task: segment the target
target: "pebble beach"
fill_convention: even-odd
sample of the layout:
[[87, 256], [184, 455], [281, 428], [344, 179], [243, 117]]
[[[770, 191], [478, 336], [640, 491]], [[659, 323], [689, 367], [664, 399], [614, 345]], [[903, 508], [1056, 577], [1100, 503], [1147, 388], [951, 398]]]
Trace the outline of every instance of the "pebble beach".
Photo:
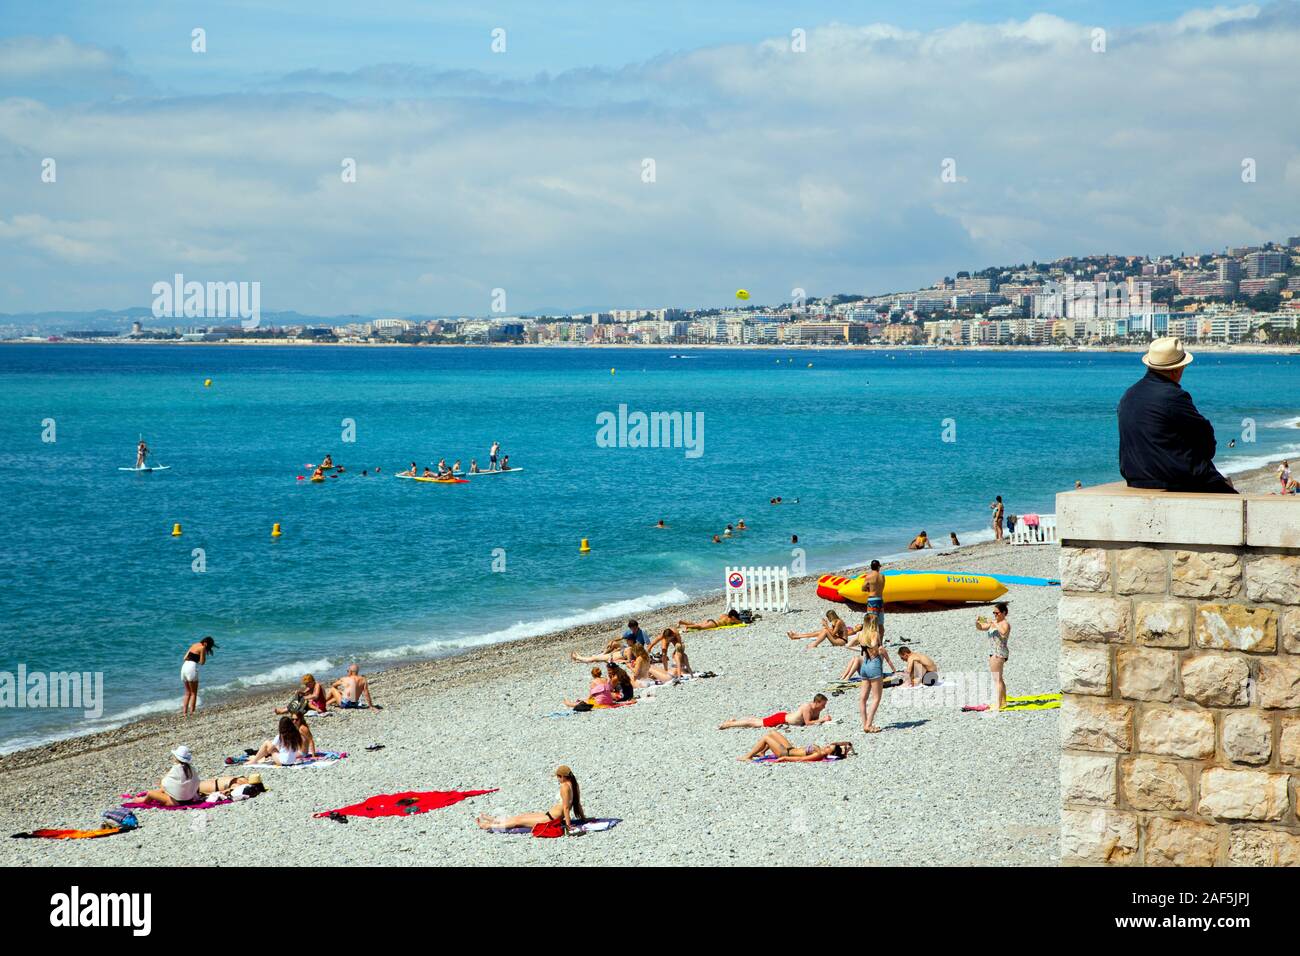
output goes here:
[[[251, 800], [207, 810], [141, 812], [141, 829], [103, 840], [0, 842], [4, 865], [230, 865], [634, 863], [648, 865], [1052, 864], [1057, 856], [1058, 710], [989, 715], [905, 699], [907, 690], [886, 689], [874, 736], [862, 734], [855, 688], [830, 699], [831, 725], [786, 730], [794, 744], [850, 740], [858, 754], [843, 761], [807, 764], [750, 764], [736, 761], [762, 736], [759, 729], [716, 729], [727, 718], [793, 709], [836, 680], [852, 651], [787, 639], [786, 630], [812, 630], [830, 605], [815, 596], [815, 579], [792, 585], [790, 613], [765, 615], [751, 627], [685, 635], [693, 667], [720, 676], [639, 691], [635, 706], [555, 717], [564, 698], [585, 694], [589, 667], [569, 661], [569, 652], [596, 653], [625, 623], [618, 620], [379, 673], [372, 683], [381, 710], [338, 712], [311, 718], [318, 747], [350, 753], [332, 766], [263, 771], [270, 792]], [[175, 743], [189, 743], [203, 778], [230, 772], [221, 760], [274, 734], [273, 707], [289, 697], [290, 688], [182, 718], [170, 715], [0, 759], [0, 825], [9, 833], [40, 827], [88, 827], [124, 793], [156, 786]], [[1012, 586], [1008, 594], [1013, 628], [1007, 686], [1012, 696], [1056, 690], [1057, 587]], [[885, 637], [893, 659], [902, 639], [935, 658], [945, 674], [986, 674], [987, 641], [973, 629], [977, 608], [889, 614]], [[574, 768], [589, 816], [622, 820], [610, 831], [560, 841], [484, 833], [473, 824], [477, 815], [545, 810], [555, 799], [554, 767], [563, 762]], [[1055, 577], [1059, 551], [1055, 546], [1011, 547], [989, 543], [919, 558], [908, 567]], [[417, 816], [335, 822], [312, 815], [378, 794], [410, 790], [491, 790], [497, 792]], [[721, 611], [720, 594], [641, 616], [646, 631]]]
[[[954, 694], [886, 688], [874, 736], [862, 733], [855, 687], [830, 696], [831, 725], [783, 730], [795, 745], [849, 740], [857, 754], [843, 761], [803, 764], [739, 763], [764, 732], [756, 729], [716, 729], [726, 719], [795, 708], [833, 685], [853, 652], [789, 639], [785, 632], [813, 630], [830, 604], [815, 596], [815, 577], [791, 582], [791, 611], [767, 614], [749, 627], [684, 634], [693, 667], [719, 676], [639, 690], [635, 706], [565, 714], [560, 701], [586, 694], [589, 666], [571, 662], [570, 652], [596, 653], [625, 626], [621, 618], [372, 674], [377, 710], [337, 711], [310, 719], [318, 747], [350, 754], [329, 766], [263, 771], [270, 791], [254, 799], [206, 810], [142, 812], [139, 830], [100, 840], [0, 842], [2, 865], [504, 865], [633, 863], [643, 865], [1055, 865], [1059, 853], [1059, 709], [998, 713], [963, 712]], [[0, 757], [0, 828], [11, 833], [42, 827], [90, 827], [126, 793], [156, 786], [176, 743], [189, 743], [203, 779], [232, 771], [222, 760], [275, 734], [273, 708], [286, 702], [292, 687], [206, 708], [186, 720], [172, 714]], [[976, 688], [987, 673], [987, 641], [973, 626], [984, 605], [888, 613], [885, 638], [892, 659], [905, 644], [935, 657], [946, 681]], [[1059, 588], [1011, 584], [1006, 595], [1013, 627], [1006, 678], [1012, 697], [1057, 692]], [[575, 770], [589, 816], [622, 821], [608, 831], [560, 841], [486, 833], [475, 827], [476, 816], [543, 811], [556, 800], [554, 768], [561, 763]], [[905, 567], [1052, 578], [1059, 573], [1059, 547], [986, 543], [911, 556]], [[336, 822], [312, 816], [383, 792], [491, 789], [492, 793], [420, 815]], [[721, 592], [640, 616], [646, 632], [721, 612]], [[1274, 472], [1266, 467], [1234, 477], [1240, 491], [1271, 492]]]

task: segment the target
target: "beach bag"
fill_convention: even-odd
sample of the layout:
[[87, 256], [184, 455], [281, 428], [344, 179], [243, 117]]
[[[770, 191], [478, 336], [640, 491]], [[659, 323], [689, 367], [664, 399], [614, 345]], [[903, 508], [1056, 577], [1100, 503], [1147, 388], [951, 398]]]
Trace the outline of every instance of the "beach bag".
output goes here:
[[102, 818], [110, 823], [123, 828], [130, 829], [136, 828], [140, 825], [133, 811], [128, 809], [119, 807], [107, 810], [102, 813]]
[[760, 618], [751, 610], [746, 609], [737, 611], [737, 616], [740, 621], [745, 624], [752, 624]]

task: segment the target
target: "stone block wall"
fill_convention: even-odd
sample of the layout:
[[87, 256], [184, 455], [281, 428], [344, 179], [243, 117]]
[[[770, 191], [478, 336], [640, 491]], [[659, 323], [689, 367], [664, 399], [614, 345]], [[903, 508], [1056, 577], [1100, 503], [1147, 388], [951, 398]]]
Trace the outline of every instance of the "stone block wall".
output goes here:
[[[1300, 548], [1250, 543], [1249, 499], [1235, 496], [1181, 495], [1107, 486], [1057, 496], [1062, 541], [1060, 619], [1062, 862], [1071, 865], [1300, 865]], [[1300, 500], [1279, 513], [1277, 497], [1268, 502], [1270, 523], [1291, 522], [1300, 530]], [[1188, 513], [1204, 519], [1195, 532], [1180, 529], [1178, 498], [1195, 499]], [[1275, 541], [1281, 531], [1273, 526], [1262, 537]]]

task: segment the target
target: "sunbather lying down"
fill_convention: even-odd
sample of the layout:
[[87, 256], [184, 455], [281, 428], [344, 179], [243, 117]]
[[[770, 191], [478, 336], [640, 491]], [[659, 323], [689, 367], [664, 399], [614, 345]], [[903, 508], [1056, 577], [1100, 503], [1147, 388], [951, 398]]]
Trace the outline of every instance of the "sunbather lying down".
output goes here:
[[691, 630], [703, 630], [731, 626], [743, 623], [739, 615], [734, 609], [730, 609], [724, 614], [716, 618], [711, 618], [696, 622], [685, 620], [679, 620], [678, 626]]
[[773, 729], [763, 736], [755, 747], [744, 757], [738, 759], [742, 761], [750, 761], [771, 752], [776, 758], [776, 762], [808, 762], [825, 760], [829, 757], [843, 758], [853, 754], [853, 746], [850, 742], [844, 741], [822, 746], [814, 745], [803, 747], [796, 747], [783, 735]]
[[718, 729], [727, 729], [741, 727], [764, 728], [775, 728], [783, 726], [809, 726], [831, 722], [831, 715], [823, 713], [829, 699], [822, 693], [817, 693], [811, 702], [800, 705], [797, 709], [788, 711], [778, 711], [766, 717], [751, 717], [731, 718], [721, 723]]

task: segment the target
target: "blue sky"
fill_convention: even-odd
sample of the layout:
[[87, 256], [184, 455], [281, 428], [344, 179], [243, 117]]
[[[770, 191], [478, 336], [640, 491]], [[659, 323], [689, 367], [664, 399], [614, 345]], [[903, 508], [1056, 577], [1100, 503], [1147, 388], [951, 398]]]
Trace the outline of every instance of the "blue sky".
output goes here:
[[[739, 285], [774, 303], [801, 287], [812, 294], [913, 288], [960, 269], [1074, 253], [1206, 250], [1300, 233], [1300, 149], [1292, 113], [1300, 91], [1300, 6], [1293, 2], [1198, 7], [1188, 3], [679, 3], [315, 3], [310, 7], [265, 3], [17, 3], [0, 1], [0, 255], [0, 312], [147, 306], [152, 283], [183, 271], [189, 279], [261, 281], [264, 309], [322, 313], [487, 313], [493, 288], [505, 288], [510, 312], [722, 304]], [[190, 51], [192, 28], [207, 30], [207, 53]], [[357, 182], [340, 181], [342, 160], [357, 160]], [[57, 182], [41, 182], [41, 162], [56, 160]], [[491, 51], [491, 30], [505, 29], [506, 52]], [[940, 180], [943, 161], [954, 160], [957, 181]], [[806, 30], [806, 49], [792, 50], [793, 29]], [[1257, 178], [1243, 183], [1240, 164], [1250, 159]]]

